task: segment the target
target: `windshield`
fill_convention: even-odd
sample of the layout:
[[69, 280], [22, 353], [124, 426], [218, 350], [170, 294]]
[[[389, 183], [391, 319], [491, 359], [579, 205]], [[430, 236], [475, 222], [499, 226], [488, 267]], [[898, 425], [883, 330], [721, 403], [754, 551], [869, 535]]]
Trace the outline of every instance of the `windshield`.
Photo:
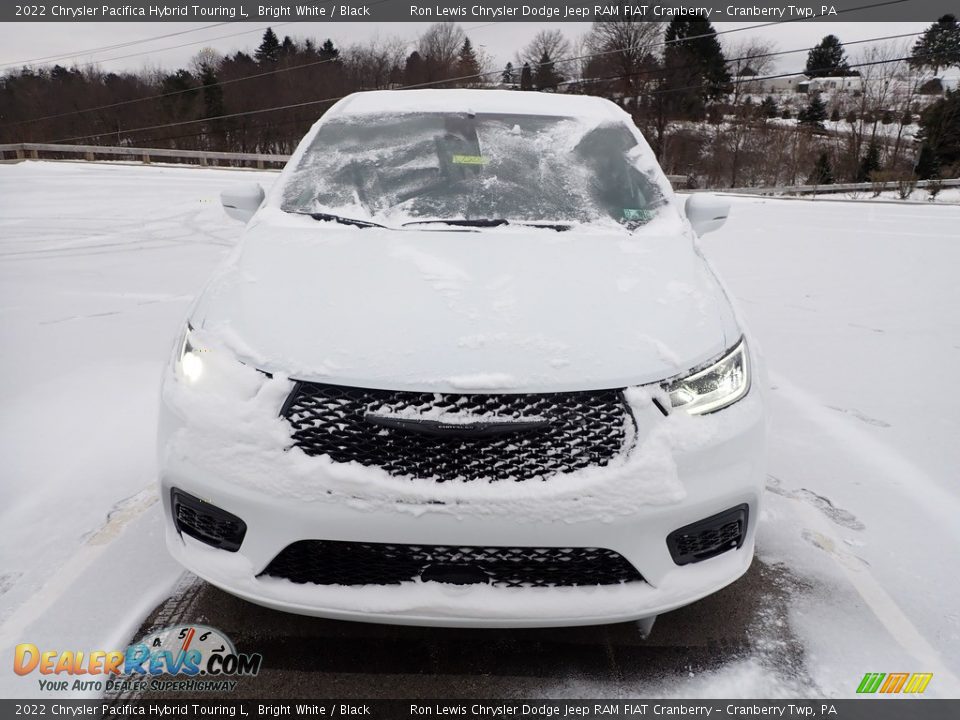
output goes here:
[[640, 147], [632, 131], [623, 123], [551, 116], [453, 113], [412, 113], [406, 114], [346, 116], [324, 122], [282, 190], [282, 209], [289, 212], [331, 214], [392, 225], [429, 220], [502, 221], [521, 223], [618, 223], [632, 227], [648, 222], [666, 202], [666, 193], [650, 151]]

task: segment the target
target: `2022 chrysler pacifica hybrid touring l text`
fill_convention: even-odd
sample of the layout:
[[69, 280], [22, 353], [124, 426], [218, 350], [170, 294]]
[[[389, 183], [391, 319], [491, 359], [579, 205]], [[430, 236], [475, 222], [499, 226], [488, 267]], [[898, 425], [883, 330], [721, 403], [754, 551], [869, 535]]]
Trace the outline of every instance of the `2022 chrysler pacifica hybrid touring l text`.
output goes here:
[[313, 126], [267, 194], [253, 183], [222, 193], [227, 213], [248, 222], [240, 244], [193, 305], [163, 381], [160, 427], [160, 479], [170, 552], [189, 569], [230, 593], [273, 608], [341, 619], [462, 626], [551, 626], [646, 620], [714, 592], [742, 575], [751, 563], [762, 483], [765, 422], [757, 359], [720, 283], [697, 247], [697, 235], [722, 225], [728, 205], [712, 195], [692, 195], [683, 213], [651, 150], [626, 113], [601, 98], [488, 90], [423, 90], [359, 93], [340, 101]]

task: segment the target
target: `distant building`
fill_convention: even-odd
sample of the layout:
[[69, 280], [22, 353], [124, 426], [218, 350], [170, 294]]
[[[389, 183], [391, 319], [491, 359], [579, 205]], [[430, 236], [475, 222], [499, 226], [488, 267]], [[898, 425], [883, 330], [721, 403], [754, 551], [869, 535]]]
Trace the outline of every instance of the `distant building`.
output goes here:
[[798, 85], [798, 91], [810, 93], [814, 92], [843, 93], [852, 93], [862, 91], [862, 78], [858, 76], [829, 76], [827, 77], [818, 77], [809, 79]]
[[780, 94], [800, 92], [799, 87], [800, 83], [809, 81], [805, 75], [795, 75], [793, 76], [754, 80], [751, 84], [755, 83], [759, 88], [758, 92], [768, 94]]

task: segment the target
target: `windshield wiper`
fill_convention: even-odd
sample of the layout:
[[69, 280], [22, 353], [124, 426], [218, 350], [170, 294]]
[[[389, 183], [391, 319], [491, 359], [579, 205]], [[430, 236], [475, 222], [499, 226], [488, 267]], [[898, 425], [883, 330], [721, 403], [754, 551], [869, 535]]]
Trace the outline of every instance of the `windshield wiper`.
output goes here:
[[452, 226], [471, 227], [495, 227], [509, 224], [508, 220], [501, 218], [491, 219], [481, 218], [479, 219], [439, 219], [411, 221], [403, 223], [403, 227], [414, 225], [435, 224], [443, 224]]
[[323, 212], [298, 212], [293, 214], [307, 215], [318, 221], [329, 221], [351, 226], [362, 228], [386, 228], [386, 226], [369, 221], [342, 216]]
[[403, 227], [414, 225], [435, 224], [442, 224], [463, 227], [493, 227], [509, 225], [519, 225], [525, 227], [532, 227], [550, 229], [558, 231], [565, 231], [570, 229], [572, 225], [560, 223], [510, 221], [504, 218], [480, 218], [476, 219], [439, 219], [412, 221], [404, 223]]

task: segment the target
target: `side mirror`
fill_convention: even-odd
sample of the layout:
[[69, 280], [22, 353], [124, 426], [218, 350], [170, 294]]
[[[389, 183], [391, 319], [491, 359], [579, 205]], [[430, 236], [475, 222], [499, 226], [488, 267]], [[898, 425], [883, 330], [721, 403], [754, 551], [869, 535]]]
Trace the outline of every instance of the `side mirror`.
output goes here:
[[685, 205], [686, 215], [695, 232], [700, 236], [718, 229], [724, 224], [730, 212], [730, 202], [720, 197], [707, 193], [693, 193], [687, 199]]
[[263, 202], [265, 195], [263, 188], [258, 183], [246, 183], [234, 186], [221, 192], [221, 201], [226, 214], [230, 217], [245, 223], [249, 221]]

